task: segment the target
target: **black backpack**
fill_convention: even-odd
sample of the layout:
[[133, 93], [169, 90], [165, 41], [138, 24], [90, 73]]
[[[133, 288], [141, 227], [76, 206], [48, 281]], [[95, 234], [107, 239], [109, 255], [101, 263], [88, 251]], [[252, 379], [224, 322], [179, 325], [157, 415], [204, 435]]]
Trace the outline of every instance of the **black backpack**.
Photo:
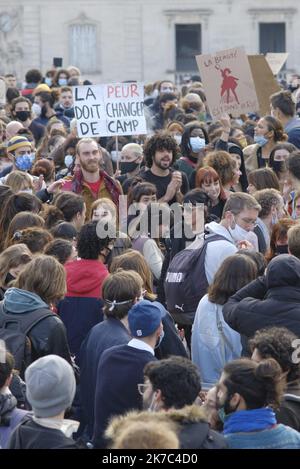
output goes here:
[[24, 376], [24, 372], [27, 367], [32, 361], [31, 346], [31, 342], [27, 334], [28, 334], [33, 327], [45, 318], [54, 314], [50, 311], [45, 309], [43, 310], [39, 309], [25, 314], [15, 314], [3, 311], [3, 300], [0, 304], [0, 340], [4, 341], [6, 349], [14, 356], [15, 364], [15, 369], [19, 371], [22, 377]]
[[203, 296], [207, 293], [208, 283], [205, 272], [205, 257], [208, 244], [215, 241], [224, 240], [229, 241], [221, 235], [213, 235], [204, 239], [203, 245], [198, 249], [184, 249], [174, 256], [169, 266], [166, 276], [164, 285], [167, 305], [167, 309], [173, 317], [176, 322], [182, 325], [192, 325], [199, 302]]

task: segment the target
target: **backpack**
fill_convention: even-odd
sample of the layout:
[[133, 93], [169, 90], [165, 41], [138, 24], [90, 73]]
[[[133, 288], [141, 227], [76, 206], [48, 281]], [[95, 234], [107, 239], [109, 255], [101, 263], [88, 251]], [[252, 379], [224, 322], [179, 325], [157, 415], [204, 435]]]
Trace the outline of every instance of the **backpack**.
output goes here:
[[15, 364], [15, 369], [19, 371], [22, 377], [24, 376], [24, 372], [27, 367], [32, 361], [31, 346], [31, 342], [27, 334], [28, 334], [33, 327], [46, 317], [53, 316], [53, 313], [48, 310], [44, 310], [38, 309], [29, 313], [23, 314], [15, 314], [3, 311], [3, 300], [0, 304], [0, 340], [4, 341], [6, 349], [14, 356]]
[[201, 248], [197, 249], [185, 249], [176, 254], [169, 265], [164, 285], [167, 305], [167, 309], [173, 317], [176, 322], [183, 325], [192, 325], [199, 302], [203, 296], [207, 293], [208, 283], [205, 272], [205, 259], [207, 247], [210, 242], [222, 240], [229, 241], [221, 235], [213, 235], [205, 239]]

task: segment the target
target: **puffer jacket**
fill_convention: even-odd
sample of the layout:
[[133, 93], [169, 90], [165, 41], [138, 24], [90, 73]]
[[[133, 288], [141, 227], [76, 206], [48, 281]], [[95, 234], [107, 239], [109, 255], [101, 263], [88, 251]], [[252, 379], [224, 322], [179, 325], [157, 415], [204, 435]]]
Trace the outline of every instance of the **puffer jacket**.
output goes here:
[[223, 315], [225, 320], [231, 328], [248, 338], [252, 337], [256, 331], [271, 326], [276, 327], [285, 327], [300, 337], [300, 260], [291, 255], [284, 254], [274, 258], [268, 266], [266, 275], [255, 280], [248, 285], [244, 287], [231, 297], [223, 307]]
[[105, 436], [109, 441], [113, 441], [119, 433], [128, 425], [133, 422], [152, 422], [153, 420], [157, 422], [171, 422], [176, 425], [178, 437], [180, 442], [180, 449], [226, 449], [227, 445], [223, 436], [216, 432], [210, 429], [204, 409], [196, 404], [190, 406], [186, 406], [180, 409], [170, 409], [166, 412], [161, 411], [156, 413], [146, 412], [131, 412], [123, 416], [114, 418], [111, 422], [106, 431]]

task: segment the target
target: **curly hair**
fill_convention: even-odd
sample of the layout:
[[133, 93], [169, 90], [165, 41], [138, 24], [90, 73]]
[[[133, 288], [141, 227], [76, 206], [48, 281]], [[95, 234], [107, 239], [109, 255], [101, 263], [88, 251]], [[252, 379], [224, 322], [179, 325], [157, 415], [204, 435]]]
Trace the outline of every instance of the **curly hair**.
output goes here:
[[77, 246], [78, 252], [78, 256], [83, 259], [97, 259], [101, 253], [101, 251], [107, 247], [112, 239], [107, 236], [103, 238], [98, 237], [97, 231], [97, 227], [98, 221], [93, 221], [95, 222], [90, 222], [83, 225], [79, 233], [78, 238]]
[[171, 151], [173, 156], [172, 161], [172, 165], [175, 162], [179, 153], [179, 148], [176, 142], [172, 136], [165, 132], [158, 132], [158, 133], [150, 137], [146, 142], [144, 147], [144, 151], [145, 161], [148, 168], [151, 168], [156, 151], [161, 151], [166, 150]]
[[283, 204], [282, 197], [280, 193], [280, 192], [274, 189], [264, 189], [254, 193], [254, 197], [260, 205], [261, 209], [259, 213], [259, 217], [263, 219], [270, 215], [271, 211], [274, 206], [277, 208], [280, 204], [282, 202]]
[[175, 408], [180, 409], [187, 405], [192, 405], [201, 390], [201, 382], [199, 370], [196, 365], [186, 358], [177, 356], [172, 356], [170, 358], [148, 363], [144, 369], [144, 376], [149, 379], [154, 391], [161, 390], [162, 395], [165, 408]]
[[250, 339], [249, 343], [252, 353], [256, 348], [262, 359], [271, 358], [275, 359], [281, 367], [283, 372], [287, 372], [287, 383], [300, 379], [300, 364], [292, 361], [292, 356], [295, 349], [292, 345], [293, 341], [297, 339], [296, 335], [285, 327], [270, 327], [257, 331], [252, 339]]

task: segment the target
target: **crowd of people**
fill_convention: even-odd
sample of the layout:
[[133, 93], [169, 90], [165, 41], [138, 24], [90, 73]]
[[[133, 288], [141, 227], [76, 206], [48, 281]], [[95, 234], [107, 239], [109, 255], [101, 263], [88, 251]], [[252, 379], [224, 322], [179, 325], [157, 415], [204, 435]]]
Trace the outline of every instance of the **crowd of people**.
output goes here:
[[0, 443], [1, 449], [83, 449], [88, 448], [147, 449], [273, 449], [300, 448], [300, 210], [300, 120], [299, 116], [300, 78], [270, 97], [270, 115], [223, 116], [218, 122], [211, 118], [200, 76], [179, 87], [167, 79], [145, 86], [145, 113], [148, 135], [89, 138], [78, 138], [72, 87], [83, 83], [79, 68], [71, 66], [62, 70], [28, 70], [23, 87], [17, 87], [17, 77], [6, 74], [6, 104], [0, 111]]

